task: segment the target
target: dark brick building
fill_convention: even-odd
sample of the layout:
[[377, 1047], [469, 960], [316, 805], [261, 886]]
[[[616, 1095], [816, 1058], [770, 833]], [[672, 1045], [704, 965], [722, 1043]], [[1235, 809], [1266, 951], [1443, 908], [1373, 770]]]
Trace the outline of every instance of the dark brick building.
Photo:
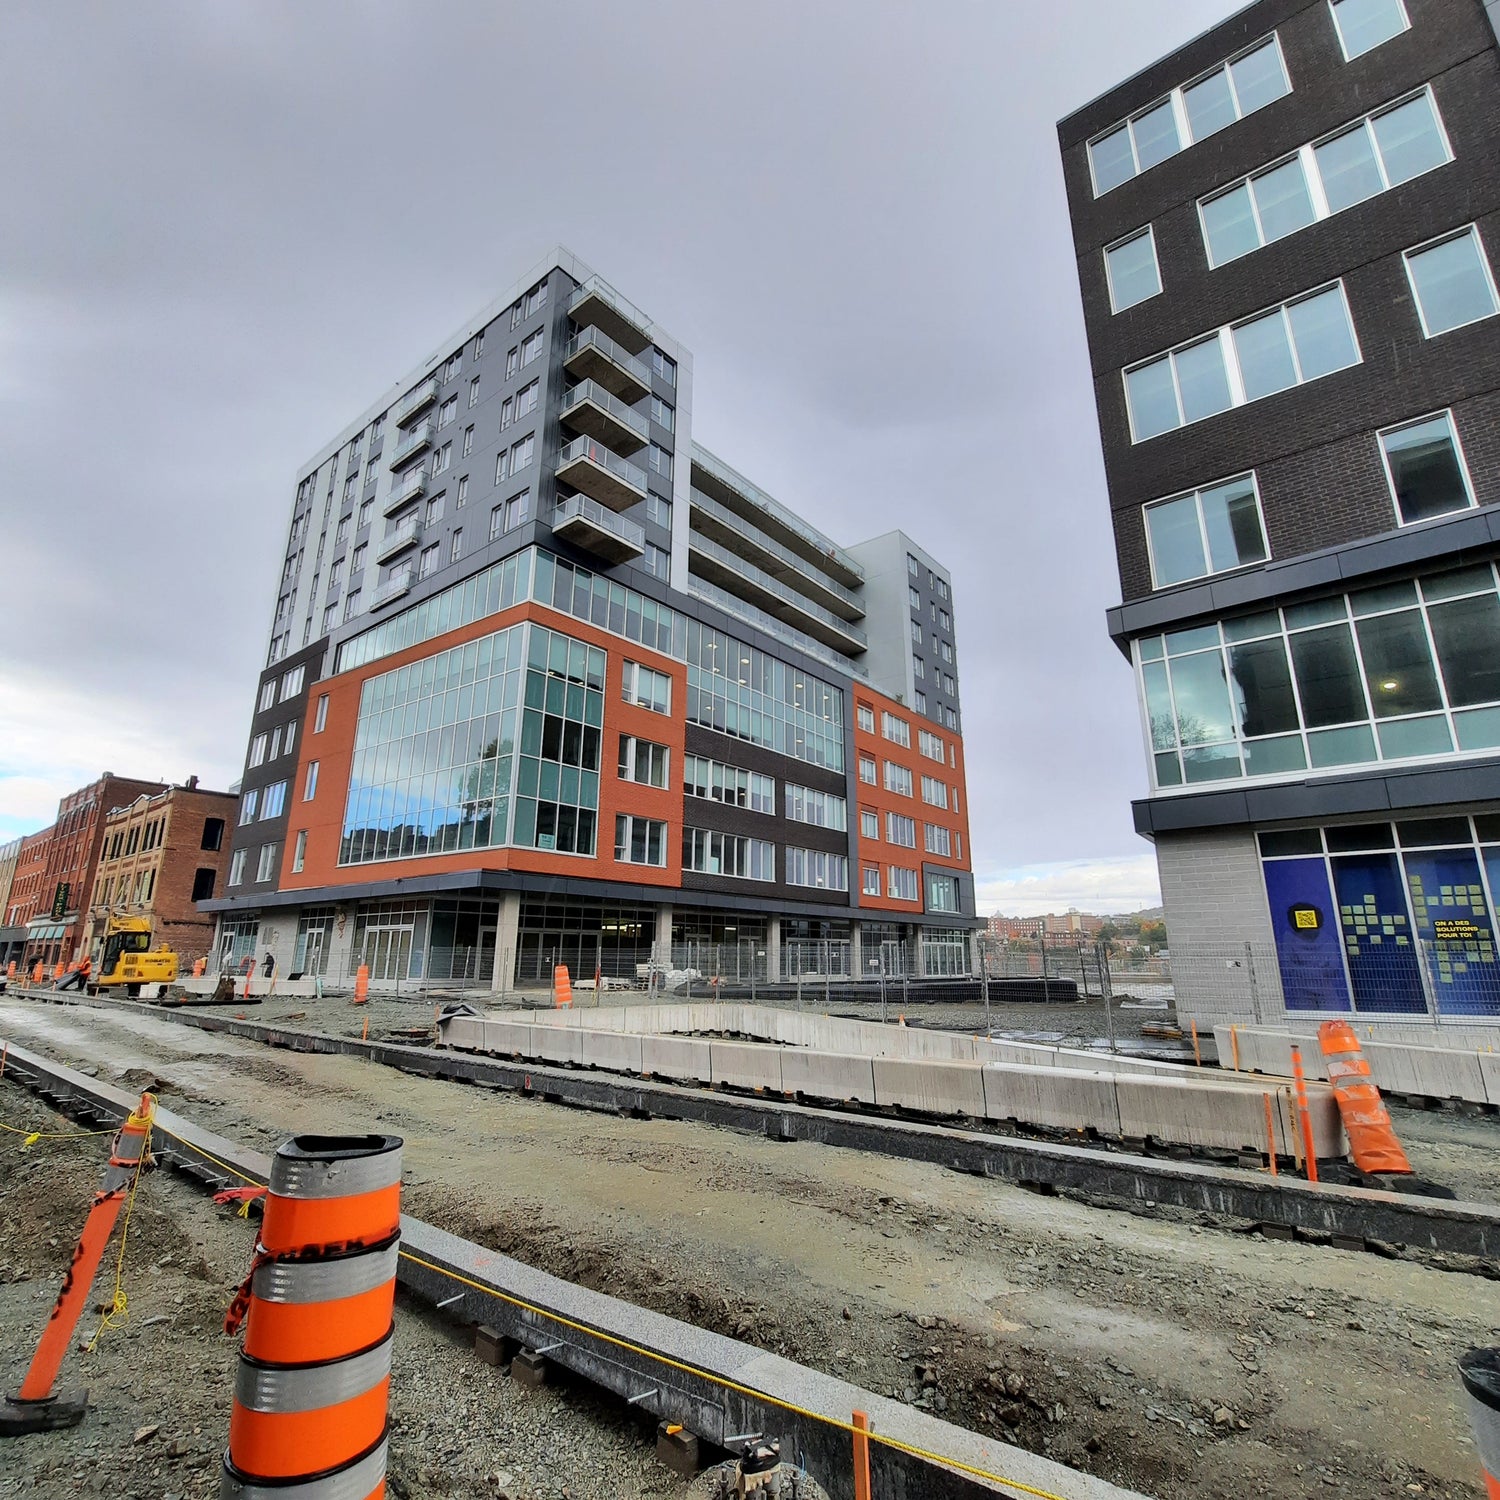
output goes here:
[[1500, 241], [1500, 77], [1494, 25], [1482, 0], [1260, 0], [1065, 119], [1059, 127], [1122, 589], [1108, 628], [1138, 677], [1151, 794], [1135, 804], [1136, 828], [1156, 845], [1174, 957], [1204, 962], [1204, 982], [1178, 990], [1189, 1014], [1302, 1018], [1350, 1010], [1395, 1023], [1425, 1016], [1468, 1027], [1500, 1020], [1494, 902], [1500, 890], [1500, 323], [1494, 264]]

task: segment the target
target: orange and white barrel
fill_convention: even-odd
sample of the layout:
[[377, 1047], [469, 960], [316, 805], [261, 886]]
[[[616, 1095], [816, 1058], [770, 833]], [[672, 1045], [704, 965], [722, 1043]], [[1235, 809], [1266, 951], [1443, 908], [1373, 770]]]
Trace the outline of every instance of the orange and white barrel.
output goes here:
[[373, 1134], [365, 1137], [295, 1137], [274, 1155], [254, 1268], [242, 1294], [247, 1324], [236, 1381], [221, 1496], [257, 1500], [377, 1500], [385, 1494], [385, 1462], [395, 1280], [399, 1250], [401, 1139]]
[[1355, 1162], [1363, 1172], [1409, 1174], [1413, 1170], [1401, 1146], [1352, 1026], [1342, 1019], [1322, 1022], [1318, 1034], [1327, 1072]]
[[1470, 1349], [1460, 1358], [1459, 1369], [1467, 1395], [1478, 1455], [1485, 1478], [1489, 1500], [1500, 1500], [1500, 1347]]

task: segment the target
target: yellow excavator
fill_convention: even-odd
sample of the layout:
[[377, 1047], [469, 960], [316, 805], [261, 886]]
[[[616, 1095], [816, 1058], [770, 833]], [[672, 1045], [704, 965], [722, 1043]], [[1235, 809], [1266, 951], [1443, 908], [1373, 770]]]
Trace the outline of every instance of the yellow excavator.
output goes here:
[[123, 985], [130, 996], [137, 996], [143, 983], [175, 983], [179, 972], [178, 956], [175, 951], [165, 946], [153, 950], [150, 945], [150, 920], [144, 917], [110, 916], [106, 928], [104, 945], [97, 971], [91, 978], [88, 988], [92, 992]]

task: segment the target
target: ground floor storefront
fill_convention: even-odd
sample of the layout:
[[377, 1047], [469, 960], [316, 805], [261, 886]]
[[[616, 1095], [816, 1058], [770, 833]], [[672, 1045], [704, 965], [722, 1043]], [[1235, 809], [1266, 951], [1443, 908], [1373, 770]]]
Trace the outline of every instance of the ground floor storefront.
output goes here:
[[507, 891], [270, 907], [219, 915], [212, 967], [244, 974], [254, 963], [256, 972], [345, 983], [365, 965], [373, 986], [382, 989], [473, 988], [505, 991], [549, 986], [557, 966], [566, 966], [574, 980], [604, 979], [644, 985], [648, 982], [792, 983], [798, 980], [961, 976], [976, 972], [973, 933], [969, 926], [788, 916], [718, 907], [527, 891]]

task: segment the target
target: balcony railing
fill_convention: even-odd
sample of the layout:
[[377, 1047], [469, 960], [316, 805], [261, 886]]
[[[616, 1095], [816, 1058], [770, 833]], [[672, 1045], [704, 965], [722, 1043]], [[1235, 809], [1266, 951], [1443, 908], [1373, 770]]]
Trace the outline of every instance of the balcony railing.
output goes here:
[[559, 477], [613, 510], [623, 510], [647, 497], [647, 478], [645, 470], [621, 457], [591, 437], [580, 437], [563, 446], [560, 452], [557, 471]]
[[591, 276], [575, 291], [569, 302], [568, 311], [577, 323], [598, 325], [619, 343], [638, 353], [651, 343], [651, 321], [644, 312], [626, 299], [599, 276]]
[[862, 618], [865, 613], [863, 603], [854, 592], [835, 580], [816, 570], [816, 565], [756, 530], [754, 524], [695, 487], [691, 491], [691, 504], [748, 544], [790, 571], [797, 578], [804, 579], [812, 586], [841, 601], [851, 611], [849, 618]]
[[787, 507], [697, 443], [692, 443], [691, 463], [730, 493], [749, 505], [812, 549], [824, 567], [836, 570], [853, 586], [864, 582], [864, 570], [849, 554]]
[[649, 422], [644, 415], [634, 410], [593, 380], [585, 380], [566, 393], [561, 404], [561, 416], [569, 426], [595, 437], [611, 442], [624, 451], [635, 451], [649, 443]]
[[398, 405], [394, 416], [394, 420], [398, 428], [436, 399], [439, 387], [439, 377], [434, 374], [425, 379], [420, 385], [407, 394]]
[[868, 671], [863, 665], [759, 608], [694, 574], [689, 574], [688, 592], [788, 643], [807, 655], [847, 672], [863, 677], [868, 677]]
[[385, 583], [375, 590], [371, 598], [370, 609], [377, 609], [408, 592], [412, 583], [413, 567], [409, 564], [392, 573]]
[[382, 514], [388, 514], [421, 495], [426, 487], [426, 475], [424, 469], [416, 468], [400, 476], [393, 486], [382, 507]]
[[613, 561], [621, 561], [645, 554], [645, 533], [640, 525], [611, 511], [584, 495], [575, 495], [559, 502], [554, 511], [553, 528], [556, 534]]
[[421, 517], [414, 514], [402, 522], [395, 530], [388, 532], [378, 545], [376, 552], [376, 562], [384, 563], [405, 549], [415, 544], [421, 533]]
[[402, 440], [391, 455], [389, 466], [394, 470], [431, 444], [435, 435], [435, 424], [428, 418], [411, 430]]
[[738, 555], [696, 531], [689, 530], [689, 550], [716, 563], [719, 567], [833, 633], [836, 642], [824, 642], [841, 646], [847, 642], [862, 651], [868, 646], [865, 632]]
[[596, 380], [617, 396], [639, 400], [651, 390], [651, 372], [648, 366], [598, 328], [590, 326], [582, 329], [564, 348], [564, 364], [573, 373]]

